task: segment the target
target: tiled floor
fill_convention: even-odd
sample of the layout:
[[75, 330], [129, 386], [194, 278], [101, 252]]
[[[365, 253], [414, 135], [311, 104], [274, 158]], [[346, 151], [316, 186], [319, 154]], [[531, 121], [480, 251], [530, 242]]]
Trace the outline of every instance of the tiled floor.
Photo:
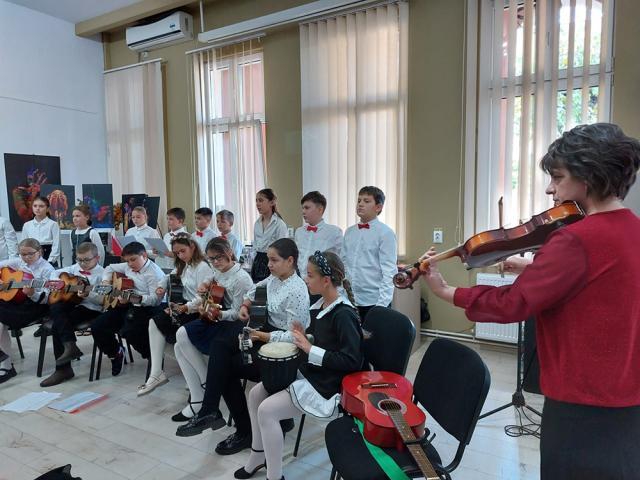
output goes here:
[[[63, 414], [45, 407], [38, 412], [23, 414], [0, 412], [0, 480], [33, 480], [42, 473], [60, 465], [72, 463], [74, 474], [88, 480], [136, 479], [140, 480], [215, 479], [231, 479], [235, 470], [244, 464], [247, 452], [223, 458], [212, 452], [216, 443], [233, 431], [229, 427], [190, 438], [175, 437], [176, 424], [168, 418], [183, 407], [187, 394], [172, 351], [168, 349], [165, 364], [171, 382], [141, 399], [136, 396], [136, 388], [143, 380], [147, 363], [136, 355], [134, 364], [127, 365], [119, 377], [112, 379], [108, 360], [104, 366], [101, 381], [88, 383], [91, 343], [91, 337], [80, 337], [79, 343], [86, 356], [74, 364], [76, 379], [49, 390], [63, 393], [63, 397], [81, 391], [93, 391], [108, 394], [107, 399], [76, 414]], [[539, 459], [538, 440], [533, 437], [511, 438], [504, 433], [504, 425], [515, 423], [514, 408], [509, 408], [480, 422], [460, 465], [453, 475], [454, 480], [534, 479], [539, 477]], [[305, 425], [301, 450], [297, 460], [292, 457], [294, 435], [287, 434], [284, 457], [285, 464], [284, 473], [288, 480], [327, 480], [331, 467], [324, 445], [323, 424], [309, 420]], [[485, 407], [485, 411], [509, 402], [514, 389], [516, 358], [514, 351], [475, 346], [488, 365], [492, 376], [492, 384]], [[17, 349], [13, 351], [18, 376], [0, 386], [0, 404], [12, 401], [27, 393], [41, 390], [35, 375], [38, 343], [32, 336], [33, 329], [27, 329], [23, 337], [26, 359], [19, 360]], [[441, 430], [428, 421], [429, 428], [437, 433], [435, 443], [445, 461], [452, 458], [456, 443]], [[408, 376], [412, 379], [428, 342], [412, 355]], [[53, 369], [53, 354], [48, 350], [45, 365], [45, 377]], [[527, 399], [532, 406], [541, 409], [542, 397], [528, 394]], [[264, 470], [254, 478], [265, 478]]]

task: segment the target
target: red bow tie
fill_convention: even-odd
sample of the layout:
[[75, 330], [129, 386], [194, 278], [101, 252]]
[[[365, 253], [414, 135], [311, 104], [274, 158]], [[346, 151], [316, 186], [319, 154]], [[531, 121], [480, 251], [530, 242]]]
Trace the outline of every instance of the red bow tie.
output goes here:
[[319, 227], [315, 226], [308, 225], [306, 228], [307, 231], [310, 231], [317, 232], [318, 228]]
[[220, 237], [221, 238], [225, 240], [227, 240], [227, 235], [225, 234], [221, 234]]
[[80, 270], [79, 273], [83, 275], [87, 275], [85, 276], [91, 275], [91, 272], [89, 271]]
[[361, 229], [370, 229], [370, 227], [369, 223], [366, 223], [362, 224], [358, 223], [358, 228]]
[[202, 231], [196, 231], [196, 236], [199, 237], [203, 237], [204, 235]]

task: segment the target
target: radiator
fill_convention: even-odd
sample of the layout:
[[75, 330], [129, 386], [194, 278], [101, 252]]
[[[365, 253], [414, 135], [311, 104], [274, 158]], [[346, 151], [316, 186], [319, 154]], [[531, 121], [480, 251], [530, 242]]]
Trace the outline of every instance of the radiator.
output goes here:
[[[489, 340], [516, 344], [518, 336], [518, 323], [507, 324], [487, 323], [476, 323], [475, 328], [475, 335], [476, 339]], [[505, 275], [504, 277], [498, 274], [479, 273], [477, 276], [477, 285], [484, 285], [500, 286], [512, 284], [516, 277], [515, 275]]]

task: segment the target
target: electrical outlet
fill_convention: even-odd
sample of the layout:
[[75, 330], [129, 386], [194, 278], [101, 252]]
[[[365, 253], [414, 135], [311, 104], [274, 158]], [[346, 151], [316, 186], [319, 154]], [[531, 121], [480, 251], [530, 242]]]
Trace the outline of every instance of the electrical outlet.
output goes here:
[[440, 228], [435, 228], [433, 231], [433, 243], [436, 244], [442, 244], [443, 242], [443, 230]]

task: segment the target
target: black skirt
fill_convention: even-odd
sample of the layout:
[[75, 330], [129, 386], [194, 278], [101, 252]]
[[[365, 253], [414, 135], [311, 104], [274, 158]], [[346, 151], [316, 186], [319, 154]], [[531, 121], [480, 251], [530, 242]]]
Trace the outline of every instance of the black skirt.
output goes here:
[[608, 480], [640, 480], [640, 457], [637, 452], [637, 447], [640, 443], [640, 406], [620, 408], [612, 408], [581, 405], [556, 401], [546, 398], [542, 418], [540, 447], [541, 453], [541, 480], [585, 480], [589, 479]]
[[268, 258], [266, 253], [262, 252], [257, 252], [252, 264], [251, 273], [251, 277], [254, 283], [256, 283], [269, 277], [270, 273], [268, 266]]
[[177, 314], [175, 323], [170, 315], [164, 312], [164, 308], [168, 308], [166, 304], [162, 304], [162, 310], [152, 317], [158, 329], [165, 337], [167, 342], [171, 344], [176, 344], [176, 333], [179, 327], [198, 319], [199, 317], [197, 313], [193, 313]]

